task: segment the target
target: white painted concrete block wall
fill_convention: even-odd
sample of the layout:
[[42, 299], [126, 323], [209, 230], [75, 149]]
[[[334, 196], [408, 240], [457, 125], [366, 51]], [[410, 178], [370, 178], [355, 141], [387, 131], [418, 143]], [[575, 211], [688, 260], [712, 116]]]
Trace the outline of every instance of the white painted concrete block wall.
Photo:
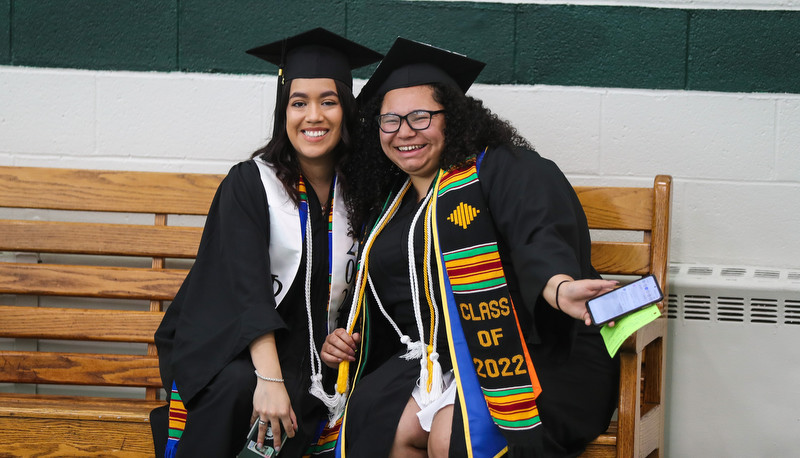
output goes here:
[[[800, 125], [800, 95], [719, 93], [538, 86], [476, 86], [469, 92], [502, 117], [510, 120], [543, 155], [556, 161], [574, 184], [650, 185], [655, 174], [664, 173], [674, 176], [671, 259], [676, 262], [800, 268]], [[171, 73], [108, 72], [0, 67], [0, 164], [11, 165], [225, 173], [229, 167], [266, 142], [271, 131], [275, 87], [273, 77]], [[357, 92], [363, 81], [356, 81]]]
[[272, 120], [275, 86], [272, 78], [228, 75], [219, 76], [176, 73], [95, 72], [91, 71], [0, 67], [0, 161], [4, 164], [86, 168], [225, 173], [233, 163], [247, 158], [252, 151], [267, 141]]

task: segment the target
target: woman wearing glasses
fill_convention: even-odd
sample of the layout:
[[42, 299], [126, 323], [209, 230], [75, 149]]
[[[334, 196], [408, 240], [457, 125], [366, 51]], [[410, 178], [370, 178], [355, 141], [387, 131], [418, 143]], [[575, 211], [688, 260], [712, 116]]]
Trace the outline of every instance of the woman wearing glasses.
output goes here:
[[364, 126], [359, 157], [345, 166], [348, 173], [361, 177], [351, 197], [354, 227], [365, 227], [354, 301], [344, 326], [328, 336], [321, 353], [324, 362], [350, 377], [352, 387], [338, 444], [343, 456], [574, 456], [607, 427], [615, 406], [618, 364], [608, 356], [596, 328], [590, 328], [584, 301], [613, 288], [615, 282], [600, 279], [590, 263], [590, 241], [585, 215], [569, 183], [554, 163], [540, 157], [514, 129], [465, 93], [485, 64], [424, 44], [398, 38], [359, 96]]

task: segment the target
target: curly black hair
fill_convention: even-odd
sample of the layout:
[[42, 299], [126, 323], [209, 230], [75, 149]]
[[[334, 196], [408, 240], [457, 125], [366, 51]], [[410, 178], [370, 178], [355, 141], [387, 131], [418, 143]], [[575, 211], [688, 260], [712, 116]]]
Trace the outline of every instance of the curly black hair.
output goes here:
[[[300, 194], [297, 188], [301, 171], [300, 165], [297, 159], [297, 154], [288, 137], [286, 129], [286, 110], [289, 100], [291, 84], [285, 84], [281, 90], [276, 101], [280, 109], [276, 110], [272, 137], [266, 145], [252, 153], [251, 158], [260, 157], [273, 165], [277, 176], [286, 191], [297, 205], [300, 201]], [[358, 117], [358, 110], [351, 88], [341, 82], [334, 80], [343, 113], [343, 120], [341, 128], [341, 138], [333, 152], [338, 173], [339, 166], [354, 150], [355, 139], [353, 133], [356, 128]], [[344, 175], [339, 173], [340, 186], [344, 194], [348, 193], [349, 184]]]
[[[346, 199], [351, 226], [356, 236], [361, 236], [368, 216], [380, 206], [398, 181], [405, 179], [405, 173], [388, 159], [381, 148], [376, 117], [384, 100], [382, 95], [374, 97], [361, 106], [356, 148], [341, 165], [341, 173], [349, 179], [350, 187]], [[511, 124], [495, 115], [479, 100], [464, 94], [458, 89], [448, 85], [432, 83], [434, 100], [446, 109], [445, 142], [439, 166], [445, 169], [461, 164], [487, 147], [509, 146], [533, 149]]]

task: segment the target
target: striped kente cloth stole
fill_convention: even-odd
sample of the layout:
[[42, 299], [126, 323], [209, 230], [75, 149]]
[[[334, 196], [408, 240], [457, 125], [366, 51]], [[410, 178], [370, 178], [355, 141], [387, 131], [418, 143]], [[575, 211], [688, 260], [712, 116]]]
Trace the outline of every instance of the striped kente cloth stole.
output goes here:
[[171, 389], [169, 404], [168, 442], [166, 446], [165, 455], [166, 458], [174, 458], [176, 453], [178, 443], [185, 428], [186, 418], [187, 412], [178, 392], [175, 382], [173, 381]]
[[494, 226], [478, 180], [478, 171], [484, 151], [479, 157], [458, 168], [440, 172], [435, 183], [434, 220], [434, 246], [440, 281], [446, 328], [458, 391], [468, 452], [474, 457], [493, 457], [504, 453], [508, 443], [526, 444], [535, 448], [542, 442], [542, 430], [536, 401], [541, 389], [517, 319], [499, 256]]

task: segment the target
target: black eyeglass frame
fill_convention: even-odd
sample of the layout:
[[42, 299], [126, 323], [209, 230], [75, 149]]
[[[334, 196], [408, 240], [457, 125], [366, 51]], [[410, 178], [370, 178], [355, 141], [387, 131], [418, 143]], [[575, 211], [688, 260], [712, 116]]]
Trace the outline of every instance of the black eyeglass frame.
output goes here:
[[[385, 133], [395, 133], [400, 130], [404, 119], [409, 128], [415, 131], [420, 131], [429, 128], [432, 121], [433, 115], [444, 113], [447, 111], [443, 109], [441, 110], [415, 110], [403, 116], [392, 113], [383, 114], [375, 117], [377, 123], [380, 130]], [[407, 117], [418, 113], [429, 113], [428, 123], [425, 127], [417, 128], [413, 127]], [[387, 116], [393, 116], [399, 118], [399, 122], [397, 125], [397, 129], [389, 131], [385, 130], [382, 125], [381, 119]]]

